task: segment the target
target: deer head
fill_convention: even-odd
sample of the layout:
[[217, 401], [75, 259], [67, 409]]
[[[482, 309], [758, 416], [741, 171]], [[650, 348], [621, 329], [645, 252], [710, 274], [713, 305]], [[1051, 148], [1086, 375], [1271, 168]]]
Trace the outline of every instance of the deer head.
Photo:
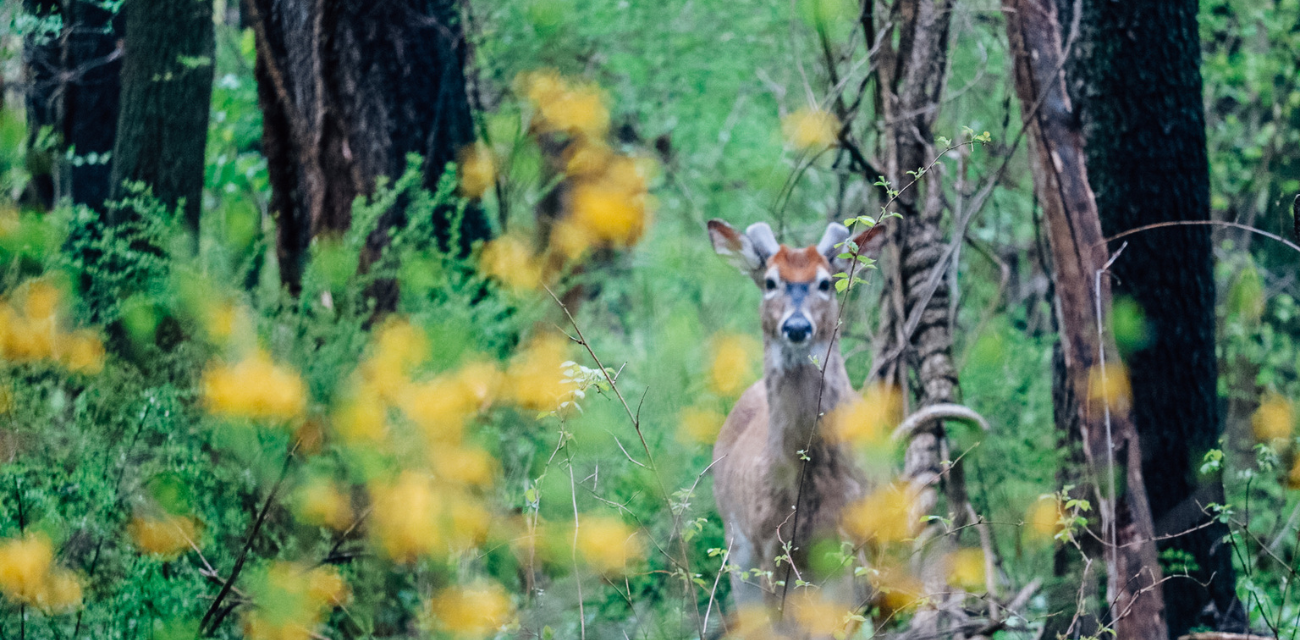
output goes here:
[[[786, 361], [801, 360], [813, 352], [814, 345], [825, 348], [833, 336], [838, 315], [838, 304], [833, 282], [834, 274], [848, 271], [853, 258], [839, 258], [841, 254], [853, 252], [848, 228], [836, 223], [830, 223], [817, 245], [798, 249], [778, 244], [768, 223], [751, 224], [743, 235], [725, 222], [715, 219], [707, 224], [714, 250], [752, 278], [763, 293], [761, 308], [762, 329], [769, 349], [779, 348]], [[883, 242], [883, 225], [877, 225], [852, 237], [859, 255], [875, 256]]]

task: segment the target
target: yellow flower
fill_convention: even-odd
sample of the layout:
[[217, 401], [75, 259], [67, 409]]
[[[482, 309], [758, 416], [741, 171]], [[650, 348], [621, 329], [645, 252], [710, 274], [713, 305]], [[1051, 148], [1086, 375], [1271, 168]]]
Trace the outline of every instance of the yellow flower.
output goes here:
[[871, 571], [871, 581], [877, 590], [876, 603], [881, 611], [881, 616], [887, 618], [898, 612], [905, 611], [920, 604], [925, 589], [920, 581], [901, 567], [887, 565]]
[[721, 414], [713, 410], [695, 407], [689, 407], [682, 410], [677, 436], [678, 441], [687, 444], [710, 444], [715, 441], [725, 419]]
[[345, 442], [351, 443], [370, 442], [381, 442], [387, 434], [387, 422], [386, 409], [378, 392], [366, 384], [354, 385], [352, 397], [344, 399], [332, 414], [332, 425]]
[[616, 518], [593, 516], [587, 516], [579, 519], [576, 538], [577, 549], [580, 555], [589, 566], [600, 573], [615, 573], [622, 572], [628, 563], [641, 557], [644, 552], [644, 545], [637, 532]]
[[481, 142], [477, 142], [463, 148], [458, 155], [458, 162], [460, 178], [460, 190], [464, 196], [474, 199], [480, 198], [495, 182], [496, 164], [490, 148]]
[[455, 379], [465, 393], [475, 401], [478, 409], [486, 409], [495, 399], [502, 381], [502, 374], [493, 363], [486, 362], [470, 362], [460, 367], [455, 375]]
[[1061, 520], [1063, 513], [1060, 502], [1052, 496], [1043, 496], [1031, 506], [1026, 515], [1025, 520], [1028, 525], [1031, 536], [1041, 539], [1051, 539], [1062, 530]]
[[370, 533], [374, 541], [387, 556], [401, 562], [412, 562], [420, 557], [435, 554], [443, 543], [438, 524], [443, 503], [428, 478], [411, 471], [406, 471], [392, 484], [377, 484], [371, 487], [373, 511], [370, 520]]
[[159, 556], [170, 559], [189, 551], [192, 543], [198, 545], [200, 530], [198, 521], [190, 517], [166, 514], [160, 516], [137, 514], [127, 528], [128, 533], [137, 547], [145, 553]]
[[54, 321], [62, 297], [60, 291], [46, 280], [34, 280], [25, 286], [21, 296], [21, 305], [26, 316], [33, 321]]
[[1090, 369], [1088, 383], [1088, 401], [1094, 409], [1100, 411], [1104, 407], [1108, 407], [1112, 412], [1127, 411], [1131, 397], [1131, 389], [1125, 367], [1119, 363], [1108, 363], [1105, 367], [1095, 366]]
[[39, 534], [30, 534], [23, 538], [4, 541], [0, 546], [0, 590], [9, 598], [30, 604], [35, 603], [39, 595], [44, 592], [53, 561], [53, 549], [49, 538]]
[[323, 566], [308, 570], [301, 566], [290, 562], [276, 561], [266, 572], [263, 580], [254, 586], [253, 590], [258, 607], [250, 609], [244, 614], [243, 623], [244, 636], [250, 640], [308, 640], [315, 636], [315, 629], [323, 623], [326, 613], [335, 606], [344, 604], [348, 596], [347, 585], [333, 567]]
[[646, 197], [643, 193], [629, 192], [617, 185], [603, 182], [577, 184], [573, 192], [571, 222], [579, 228], [589, 233], [594, 243], [625, 247], [636, 243], [644, 231], [646, 220]]
[[71, 334], [61, 341], [60, 360], [69, 371], [90, 374], [96, 374], [103, 370], [105, 354], [105, 349], [100, 339], [94, 332], [87, 330], [81, 330]]
[[1293, 405], [1287, 399], [1277, 395], [1270, 395], [1261, 404], [1252, 417], [1252, 426], [1256, 439], [1262, 442], [1288, 439], [1292, 432], [1295, 421]]
[[915, 497], [909, 488], [900, 484], [892, 484], [877, 489], [846, 509], [843, 518], [846, 528], [860, 540], [881, 543], [895, 542], [911, 538], [916, 535], [920, 520], [914, 510], [914, 501]]
[[202, 387], [206, 406], [214, 414], [255, 419], [288, 420], [301, 416], [306, 406], [306, 392], [304, 384], [295, 372], [275, 365], [264, 352], [258, 351], [233, 366], [220, 365], [211, 368], [204, 374]]
[[561, 132], [590, 139], [599, 139], [605, 136], [609, 127], [609, 114], [600, 91], [592, 85], [571, 85], [553, 72], [546, 71], [530, 74], [525, 79], [525, 92], [537, 111], [534, 127], [540, 133]]
[[525, 408], [540, 411], [553, 411], [573, 392], [573, 385], [565, 383], [562, 365], [565, 361], [565, 342], [560, 337], [544, 336], [535, 339], [514, 358], [506, 374], [506, 381], [503, 388], [513, 401]]
[[339, 491], [330, 481], [317, 478], [307, 482], [297, 490], [295, 502], [295, 513], [300, 521], [308, 524], [327, 527], [337, 530], [344, 530], [352, 524], [353, 516], [349, 495]]
[[761, 353], [762, 346], [752, 337], [738, 334], [722, 334], [715, 337], [712, 343], [712, 358], [708, 380], [710, 389], [719, 395], [728, 398], [736, 397], [754, 381], [755, 355]]
[[53, 564], [53, 548], [49, 539], [42, 534], [30, 534], [22, 538], [0, 542], [0, 593], [18, 602], [36, 606], [49, 612], [61, 612], [75, 608], [81, 603], [82, 591], [80, 581], [74, 573]]
[[595, 177], [605, 172], [615, 158], [613, 151], [602, 141], [584, 141], [575, 143], [566, 151], [567, 159], [564, 172], [570, 176], [588, 178]]
[[399, 405], [405, 415], [421, 429], [431, 443], [459, 444], [466, 418], [477, 410], [476, 398], [454, 379], [437, 378], [427, 382], [410, 385], [399, 401]]
[[502, 283], [509, 289], [516, 292], [536, 290], [541, 284], [541, 268], [536, 262], [527, 243], [517, 237], [506, 235], [487, 243], [480, 256], [479, 269], [482, 273]]
[[393, 404], [397, 402], [408, 383], [408, 374], [425, 360], [428, 353], [428, 341], [422, 330], [402, 320], [390, 319], [379, 330], [372, 345], [370, 354], [361, 367], [362, 375], [387, 403]]
[[431, 463], [439, 480], [450, 484], [478, 487], [486, 487], [491, 485], [496, 462], [485, 450], [474, 448], [455, 448], [437, 447], [430, 450]]
[[886, 446], [889, 442], [891, 430], [902, 418], [902, 397], [896, 387], [880, 384], [875, 384], [868, 388], [863, 397], [853, 396], [830, 413], [827, 422], [827, 436], [834, 440], [869, 446]]
[[460, 638], [486, 638], [510, 620], [513, 614], [513, 608], [505, 591], [498, 584], [480, 582], [463, 587], [451, 587], [440, 592], [430, 601], [430, 610], [441, 628]]
[[958, 550], [949, 557], [948, 583], [969, 592], [982, 592], [986, 589], [985, 577], [985, 557], [983, 551], [978, 549], [969, 548]]
[[835, 115], [820, 109], [803, 108], [785, 117], [782, 123], [783, 134], [788, 143], [800, 151], [819, 151], [837, 143], [840, 124]]
[[817, 637], [847, 637], [855, 631], [859, 623], [850, 618], [855, 612], [855, 606], [825, 598], [820, 592], [806, 588], [796, 589], [787, 602], [786, 610], [794, 619], [803, 631]]
[[450, 546], [459, 549], [468, 549], [480, 545], [486, 538], [489, 530], [491, 518], [481, 499], [456, 490], [447, 496], [442, 524], [446, 527]]

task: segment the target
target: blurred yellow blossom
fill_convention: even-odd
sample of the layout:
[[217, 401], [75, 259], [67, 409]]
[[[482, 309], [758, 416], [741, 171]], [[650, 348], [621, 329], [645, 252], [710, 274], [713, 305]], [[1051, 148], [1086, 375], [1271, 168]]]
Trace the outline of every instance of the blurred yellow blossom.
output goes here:
[[901, 566], [887, 564], [869, 572], [871, 582], [877, 591], [875, 601], [882, 617], [889, 617], [898, 612], [909, 610], [922, 602], [924, 591], [921, 581]]
[[33, 321], [53, 321], [60, 305], [62, 296], [60, 291], [47, 280], [34, 280], [22, 287], [19, 296], [20, 304], [26, 316]]
[[579, 519], [576, 536], [576, 546], [581, 558], [592, 568], [601, 573], [617, 573], [623, 571], [629, 563], [643, 556], [644, 545], [637, 532], [617, 518], [598, 516], [586, 516]]
[[982, 550], [972, 548], [960, 549], [949, 556], [948, 561], [948, 584], [962, 589], [969, 592], [983, 592], [986, 588], [985, 556]]
[[509, 289], [516, 292], [536, 290], [542, 283], [541, 267], [534, 258], [528, 243], [515, 236], [505, 235], [485, 244], [479, 259], [479, 269], [486, 275], [502, 283]]
[[442, 524], [446, 530], [449, 546], [459, 550], [468, 549], [478, 546], [486, 539], [491, 522], [491, 517], [481, 499], [461, 491], [445, 491], [443, 520]]
[[420, 428], [431, 443], [445, 443], [456, 444], [460, 442], [466, 418], [478, 409], [476, 398], [457, 380], [445, 378], [436, 378], [429, 381], [410, 385], [399, 400], [399, 405], [405, 415]]
[[523, 77], [524, 93], [537, 111], [533, 126], [539, 133], [561, 132], [591, 139], [603, 138], [609, 129], [609, 114], [600, 91], [595, 86], [584, 84], [571, 84], [552, 71], [531, 72]]
[[754, 381], [756, 356], [762, 352], [762, 348], [758, 341], [748, 335], [725, 333], [714, 337], [711, 346], [712, 357], [708, 381], [710, 389], [715, 393], [726, 398], [734, 398], [742, 392]]
[[914, 511], [914, 503], [915, 497], [911, 489], [899, 483], [895, 483], [878, 488], [859, 501], [846, 507], [843, 517], [844, 525], [858, 540], [882, 543], [896, 542], [914, 537], [920, 524], [919, 516]]
[[459, 638], [483, 638], [491, 635], [513, 617], [513, 608], [504, 588], [494, 583], [478, 582], [466, 586], [446, 588], [433, 597], [430, 603], [430, 610], [438, 626]]
[[474, 400], [478, 409], [486, 409], [495, 399], [502, 381], [502, 374], [493, 363], [485, 361], [471, 361], [458, 368], [454, 377], [464, 393]]
[[308, 640], [316, 636], [315, 630], [323, 623], [329, 610], [345, 603], [348, 597], [347, 585], [332, 566], [325, 565], [309, 570], [295, 563], [277, 561], [268, 568], [264, 576], [252, 589], [257, 607], [248, 610], [243, 619], [244, 637], [250, 640]]
[[400, 562], [411, 562], [422, 556], [431, 555], [438, 551], [443, 543], [438, 524], [442, 506], [442, 501], [430, 478], [413, 471], [404, 471], [393, 483], [375, 483], [370, 489], [373, 510], [369, 520], [369, 532], [379, 548], [389, 557]]
[[824, 593], [807, 588], [796, 589], [787, 600], [785, 611], [797, 622], [801, 630], [815, 637], [847, 637], [856, 631], [859, 623], [851, 617], [856, 613], [856, 606], [828, 598]]
[[424, 362], [428, 353], [428, 341], [424, 331], [401, 319], [388, 319], [379, 330], [372, 343], [370, 352], [361, 367], [362, 375], [374, 390], [388, 403], [395, 404], [399, 399], [409, 380], [408, 376], [414, 368]]
[[458, 154], [458, 161], [461, 193], [468, 198], [479, 198], [494, 184], [496, 173], [496, 164], [490, 148], [481, 141], [464, 147]]
[[1101, 410], [1103, 406], [1108, 407], [1112, 411], [1124, 411], [1128, 409], [1131, 398], [1131, 389], [1126, 369], [1121, 363], [1109, 363], [1104, 366], [1095, 366], [1090, 369], [1088, 383], [1088, 401], [1095, 410]]
[[572, 196], [572, 210], [570, 222], [579, 229], [588, 233], [595, 244], [623, 247], [635, 244], [644, 231], [646, 223], [646, 195], [641, 192], [623, 190], [622, 186], [605, 182], [582, 183], [575, 187]]
[[873, 384], [866, 389], [863, 396], [852, 396], [828, 415], [828, 437], [838, 441], [871, 446], [883, 446], [889, 444], [892, 428], [901, 421], [903, 410], [902, 396], [896, 386], [881, 384]]
[[1266, 397], [1252, 417], [1252, 424], [1254, 435], [1258, 441], [1265, 442], [1276, 440], [1286, 440], [1291, 436], [1295, 421], [1294, 409], [1292, 403], [1284, 397], [1274, 394]]
[[837, 143], [840, 123], [836, 116], [824, 110], [811, 108], [803, 108], [784, 117], [782, 124], [783, 133], [787, 142], [800, 151], [819, 151]]
[[353, 513], [349, 496], [337, 488], [334, 483], [322, 478], [312, 478], [299, 487], [293, 499], [294, 512], [299, 521], [312, 525], [328, 527], [337, 530], [344, 530], [353, 523]]
[[573, 384], [565, 382], [562, 364], [566, 361], [566, 339], [550, 335], [544, 335], [534, 339], [513, 358], [507, 372], [503, 389], [514, 402], [527, 409], [542, 411], [552, 411], [557, 409], [560, 403], [569, 397], [574, 389]]
[[193, 517], [161, 513], [163, 514], [137, 514], [128, 526], [127, 531], [134, 543], [142, 552], [167, 558], [173, 558], [191, 550], [191, 544], [198, 545], [200, 540], [200, 525]]
[[64, 366], [70, 371], [91, 374], [97, 374], [104, 368], [105, 350], [101, 340], [92, 330], [79, 330], [69, 334], [60, 342], [59, 357]]
[[431, 463], [439, 480], [453, 484], [477, 487], [491, 486], [495, 469], [495, 460], [485, 450], [474, 448], [458, 448], [440, 447], [430, 449]]
[[334, 411], [331, 422], [335, 430], [346, 443], [379, 442], [383, 440], [387, 432], [387, 422], [386, 409], [378, 392], [369, 385], [357, 384], [352, 387], [350, 397], [345, 397]]
[[259, 350], [232, 366], [220, 365], [211, 367], [204, 373], [202, 386], [205, 404], [211, 413], [228, 416], [275, 420], [289, 420], [302, 415], [306, 405], [306, 389], [295, 371], [275, 365], [266, 353]]
[[682, 410], [677, 433], [678, 441], [687, 444], [710, 444], [715, 441], [725, 419], [719, 412], [710, 409], [695, 407], [689, 407]]
[[0, 541], [0, 593], [17, 602], [36, 606], [49, 611], [62, 612], [76, 607], [81, 603], [82, 591], [79, 579], [70, 571], [54, 564], [53, 546], [49, 538], [41, 534], [29, 534], [21, 538]]
[[573, 143], [566, 153], [565, 173], [572, 177], [588, 178], [597, 177], [606, 171], [615, 158], [613, 150], [603, 141], [584, 141]]
[[1032, 537], [1043, 539], [1051, 539], [1062, 530], [1061, 520], [1063, 513], [1059, 500], [1052, 496], [1043, 496], [1030, 507], [1024, 519], [1029, 526], [1028, 530]]

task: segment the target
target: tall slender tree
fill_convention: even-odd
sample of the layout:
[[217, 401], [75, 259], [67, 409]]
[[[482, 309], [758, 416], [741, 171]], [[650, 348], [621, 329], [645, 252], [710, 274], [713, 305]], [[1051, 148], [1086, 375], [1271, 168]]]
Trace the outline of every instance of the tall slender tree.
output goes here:
[[[459, 3], [454, 0], [345, 0], [323, 3], [306, 0], [245, 0], [244, 6], [257, 37], [259, 98], [264, 114], [263, 148], [269, 162], [272, 191], [271, 208], [278, 217], [277, 251], [283, 284], [292, 292], [300, 291], [304, 256], [312, 238], [349, 228], [353, 199], [372, 192], [379, 176], [397, 177], [405, 168], [408, 153], [421, 154], [426, 185], [433, 187], [457, 152], [475, 139], [465, 83], [466, 45], [461, 24]], [[471, 209], [462, 221], [459, 236], [465, 245], [490, 233], [486, 219], [478, 209]], [[387, 228], [402, 218], [401, 210], [385, 214], [371, 245], [381, 244]], [[440, 212], [434, 226], [451, 238], [449, 212]]]
[[24, 61], [26, 81], [25, 103], [29, 125], [29, 167], [34, 179], [27, 198], [29, 203], [46, 209], [62, 198], [99, 209], [109, 196], [112, 152], [116, 133], [120, 84], [121, 52], [118, 46], [118, 15], [103, 4], [84, 0], [23, 0], [23, 10], [42, 25], [24, 38]]
[[112, 192], [115, 199], [125, 195], [128, 182], [141, 182], [152, 189], [155, 196], [171, 207], [183, 202], [184, 218], [197, 244], [208, 121], [213, 77], [214, 35], [213, 0], [129, 0], [125, 5], [125, 58], [122, 71], [121, 108], [113, 154]]
[[[1169, 536], [1160, 547], [1189, 553], [1194, 565], [1188, 577], [1172, 577], [1164, 586], [1169, 634], [1177, 638], [1199, 624], [1230, 630], [1244, 627], [1244, 613], [1235, 595], [1230, 549], [1221, 543], [1228, 530], [1205, 512], [1206, 505], [1223, 502], [1220, 480], [1197, 475], [1201, 456], [1216, 445], [1221, 433], [1215, 345], [1215, 298], [1210, 233], [1206, 226], [1176, 226], [1146, 231], [1125, 238], [1127, 248], [1113, 266], [1115, 296], [1132, 298], [1146, 315], [1147, 344], [1126, 356], [1132, 388], [1133, 418], [1140, 438], [1156, 535]], [[1129, 2], [1081, 0], [1079, 44], [1068, 69], [1079, 106], [1086, 143], [1088, 176], [1095, 193], [1103, 231], [1109, 236], [1152, 223], [1209, 219], [1209, 182], [1196, 0], [1145, 0]]]
[[117, 14], [104, 4], [87, 0], [65, 0], [62, 10], [64, 25], [59, 108], [57, 119], [64, 149], [70, 152], [59, 160], [58, 198], [68, 197], [75, 203], [101, 208], [111, 193], [112, 158], [119, 108], [122, 55], [118, 41], [119, 34]]

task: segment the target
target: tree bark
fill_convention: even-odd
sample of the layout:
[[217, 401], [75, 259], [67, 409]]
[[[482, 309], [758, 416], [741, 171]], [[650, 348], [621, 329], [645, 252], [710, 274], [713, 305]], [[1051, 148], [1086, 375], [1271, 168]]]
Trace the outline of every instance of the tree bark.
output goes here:
[[73, 151], [73, 158], [60, 158], [55, 166], [59, 168], [55, 199], [70, 198], [72, 202], [100, 210], [111, 194], [112, 157], [119, 111], [121, 57], [116, 26], [115, 14], [88, 0], [65, 0], [62, 12], [65, 23], [61, 70], [61, 95], [57, 116], [63, 149]]
[[[887, 365], [886, 381], [906, 384], [905, 363], [917, 372], [915, 395], [920, 407], [960, 401], [958, 374], [952, 359], [951, 308], [948, 278], [941, 278], [932, 291], [928, 284], [934, 270], [946, 268], [941, 263], [947, 244], [941, 224], [945, 207], [942, 195], [943, 167], [936, 164], [910, 188], [904, 188], [914, 179], [907, 172], [923, 168], [937, 157], [932, 128], [937, 118], [946, 78], [952, 0], [900, 0], [896, 6], [898, 32], [896, 49], [889, 39], [883, 44], [877, 69], [881, 116], [886, 124], [885, 174], [899, 194], [894, 205], [902, 217], [894, 237], [898, 253], [895, 275], [884, 296], [892, 302], [883, 334], [891, 337], [880, 351], [900, 359]], [[955, 528], [967, 522], [967, 501], [963, 468], [959, 462], [949, 466], [945, 426], [937, 420], [916, 433], [908, 444], [903, 475], [918, 491], [916, 510], [927, 514], [936, 512], [940, 485], [947, 500], [946, 511]], [[939, 606], [950, 591], [936, 559], [956, 548], [956, 537], [945, 536], [928, 543], [921, 577], [928, 598]], [[912, 632], [922, 636], [936, 635], [944, 625], [940, 607], [919, 611], [912, 623]], [[869, 17], [863, 16], [867, 39], [876, 37]], [[919, 313], [919, 320], [908, 333], [908, 320]], [[922, 536], [922, 540], [941, 532], [936, 527]]]
[[[1114, 265], [1116, 295], [1131, 297], [1142, 308], [1148, 325], [1149, 342], [1130, 356], [1134, 423], [1142, 443], [1151, 507], [1158, 536], [1174, 536], [1159, 545], [1191, 554], [1198, 568], [1188, 577], [1172, 579], [1165, 587], [1169, 632], [1176, 638], [1199, 624], [1234, 632], [1245, 628], [1244, 612], [1236, 597], [1230, 550], [1221, 543], [1228, 529], [1204, 513], [1205, 505], [1224, 502], [1220, 477], [1198, 478], [1199, 462], [1206, 451], [1217, 446], [1222, 430], [1218, 404], [1214, 306], [1215, 300], [1210, 230], [1203, 226], [1176, 226], [1128, 236], [1128, 247]], [[1080, 114], [1087, 151], [1087, 163], [1104, 233], [1111, 235], [1151, 223], [1209, 219], [1209, 183], [1196, 0], [1121, 2], [1081, 1], [1081, 43], [1069, 69], [1081, 98]]]
[[[28, 130], [26, 167], [31, 179], [23, 199], [23, 205], [46, 210], [52, 208], [55, 202], [54, 155], [50, 149], [40, 148], [43, 132], [54, 128], [57, 124], [59, 72], [62, 68], [61, 40], [50, 34], [37, 32], [24, 35], [23, 50], [24, 77], [26, 85], [24, 96], [25, 117]], [[61, 15], [61, 8], [58, 4], [39, 0], [23, 0], [23, 12], [42, 20]]]
[[[1030, 137], [1035, 188], [1042, 205], [1052, 252], [1062, 355], [1074, 399], [1084, 451], [1099, 499], [1106, 550], [1109, 614], [1118, 638], [1149, 639], [1166, 637], [1161, 570], [1158, 560], [1152, 516], [1146, 494], [1139, 438], [1123, 401], [1105, 390], [1119, 371], [1106, 365], [1117, 362], [1119, 355], [1112, 336], [1099, 323], [1110, 314], [1110, 280], [1103, 275], [1108, 259], [1096, 203], [1085, 164], [1083, 143], [1064, 84], [1061, 44], [1054, 0], [1003, 0], [1010, 43], [1015, 59], [1015, 85]], [[1104, 379], [1102, 390], [1092, 386]]]
[[208, 123], [214, 68], [213, 0], [129, 0], [125, 5], [125, 33], [121, 104], [113, 155], [112, 192], [114, 200], [127, 196], [126, 181], [141, 182], [152, 189], [154, 195], [171, 208], [182, 204], [184, 220], [197, 250]]
[[[333, 3], [310, 0], [245, 0], [245, 9], [257, 35], [259, 99], [264, 113], [263, 147], [269, 163], [272, 192], [271, 208], [278, 218], [277, 247], [282, 283], [294, 294], [300, 293], [305, 254], [312, 237], [340, 233], [350, 226], [352, 203], [357, 196], [371, 194], [379, 176], [397, 177], [405, 170], [408, 153], [422, 155], [425, 186], [432, 190], [457, 151], [475, 139], [465, 85], [466, 47], [456, 0], [342, 0]], [[472, 241], [488, 237], [490, 229], [480, 209], [471, 206], [460, 225], [458, 251], [466, 251]], [[372, 253], [384, 244], [388, 228], [404, 219], [402, 210], [385, 213], [370, 243]], [[443, 244], [453, 236], [449, 211], [439, 210], [435, 224]]]

